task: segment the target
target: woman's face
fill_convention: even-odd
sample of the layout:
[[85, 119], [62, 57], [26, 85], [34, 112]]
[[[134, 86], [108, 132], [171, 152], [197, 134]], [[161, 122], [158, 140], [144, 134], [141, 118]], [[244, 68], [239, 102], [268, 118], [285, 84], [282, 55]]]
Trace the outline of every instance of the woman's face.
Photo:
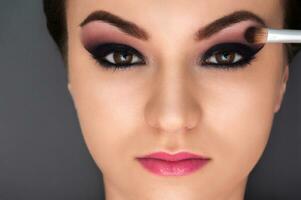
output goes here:
[[[103, 174], [107, 199], [187, 199], [191, 200], [210, 199], [238, 199], [242, 197], [248, 175], [259, 159], [267, 143], [274, 115], [279, 110], [285, 89], [288, 73], [285, 56], [285, 49], [280, 44], [268, 44], [263, 47], [249, 44], [244, 40], [243, 34], [248, 27], [263, 24], [260, 20], [245, 12], [237, 12], [231, 21], [230, 15], [238, 11], [246, 11], [251, 12], [263, 19], [267, 26], [275, 28], [282, 28], [283, 8], [280, 1], [271, 0], [265, 1], [262, 7], [262, 0], [212, 0], [208, 1], [194, 0], [187, 1], [117, 0], [73, 0], [67, 2], [69, 88], [76, 108], [84, 139], [93, 158]], [[185, 151], [205, 156], [210, 160], [197, 171], [179, 176], [164, 173], [164, 169], [155, 174], [146, 169], [136, 158], [158, 151], [173, 153]], [[129, 24], [117, 25], [110, 21], [100, 12], [87, 18], [93, 11], [106, 11], [138, 26], [140, 31], [136, 28], [128, 30]], [[116, 71], [111, 64], [125, 64], [133, 66], [121, 66]], [[222, 23], [215, 22], [223, 17]]]

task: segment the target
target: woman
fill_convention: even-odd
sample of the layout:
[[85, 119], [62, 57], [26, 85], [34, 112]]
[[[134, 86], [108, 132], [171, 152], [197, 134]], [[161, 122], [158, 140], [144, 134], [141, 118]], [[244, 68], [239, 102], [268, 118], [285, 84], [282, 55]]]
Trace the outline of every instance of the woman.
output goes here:
[[276, 0], [263, 2], [259, 0], [238, 1], [234, 0], [190, 1], [142, 1], [128, 0], [92, 1], [44, 0], [44, 7], [50, 32], [59, 46], [65, 61], [68, 72], [68, 88], [72, 96], [86, 144], [92, 156], [103, 175], [106, 200], [163, 199], [180, 200], [243, 200], [249, 174], [261, 156], [268, 140], [274, 116], [279, 111], [289, 75], [289, 61], [296, 48], [279, 44], [251, 45], [244, 40], [244, 31], [251, 26], [262, 25], [274, 28], [301, 28], [296, 10], [301, 7], [299, 1], [288, 1]]

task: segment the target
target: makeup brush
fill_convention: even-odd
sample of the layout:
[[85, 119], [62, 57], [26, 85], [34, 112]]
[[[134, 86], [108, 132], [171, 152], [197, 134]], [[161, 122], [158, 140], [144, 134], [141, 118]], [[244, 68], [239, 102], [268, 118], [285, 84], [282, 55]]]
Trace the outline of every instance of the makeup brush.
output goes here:
[[274, 29], [259, 27], [251, 27], [246, 30], [245, 34], [245, 38], [248, 42], [253, 44], [268, 43], [301, 43], [301, 30], [278, 29]]

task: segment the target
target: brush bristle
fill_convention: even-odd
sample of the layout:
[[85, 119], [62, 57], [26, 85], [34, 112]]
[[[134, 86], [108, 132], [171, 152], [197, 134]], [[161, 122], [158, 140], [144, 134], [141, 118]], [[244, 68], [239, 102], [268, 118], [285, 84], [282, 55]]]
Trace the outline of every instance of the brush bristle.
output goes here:
[[251, 27], [247, 29], [245, 33], [245, 37], [246, 41], [250, 43], [255, 44], [265, 43], [267, 38], [267, 29], [265, 28], [253, 27]]

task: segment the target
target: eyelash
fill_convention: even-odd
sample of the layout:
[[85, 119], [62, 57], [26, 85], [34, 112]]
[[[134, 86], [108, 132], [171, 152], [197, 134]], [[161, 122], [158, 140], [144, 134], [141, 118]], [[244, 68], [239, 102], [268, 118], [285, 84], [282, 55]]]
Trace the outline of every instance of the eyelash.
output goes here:
[[[143, 56], [135, 49], [129, 46], [117, 43], [105, 43], [107, 44], [100, 45], [90, 51], [90, 52], [92, 56], [97, 62], [97, 63], [101, 65], [106, 69], [121, 70], [125, 70], [130, 68], [134, 66], [143, 65], [147, 63], [144, 60], [144, 56]], [[143, 61], [130, 64], [124, 64], [120, 65], [112, 63], [105, 58], [106, 57], [115, 53], [126, 53], [133, 54]]]
[[[214, 46], [207, 50], [204, 54], [199, 61], [202, 66], [215, 68], [227, 70], [235, 69], [243, 67], [251, 63], [251, 61], [255, 59], [255, 54], [263, 47], [256, 49], [244, 44], [240, 43], [222, 43]], [[96, 60], [98, 64], [102, 65], [105, 69], [124, 70], [131, 68], [135, 66], [142, 65], [146, 64], [144, 57], [135, 49], [129, 46], [117, 43], [104, 43], [106, 44], [99, 45], [94, 48], [90, 51], [89, 51], [94, 59]], [[110, 55], [114, 56], [115, 53], [126, 53], [126, 55], [131, 55], [134, 59], [136, 55], [136, 57], [142, 61], [129, 64], [115, 64], [107, 60], [106, 57], [110, 57]], [[208, 62], [208, 59], [212, 59], [212, 55], [213, 56], [220, 55], [223, 53], [232, 53], [232, 60], [234, 52], [234, 56], [241, 56], [240, 60], [233, 63], [227, 64]], [[213, 58], [217, 61], [216, 57]]]
[[[215, 45], [205, 52], [201, 60], [201, 64], [204, 66], [211, 67], [219, 67], [217, 68], [228, 70], [232, 70], [244, 67], [249, 64], [256, 58], [255, 56], [263, 47], [263, 45], [259, 46], [255, 46], [251, 47], [251, 46], [236, 42], [231, 42], [233, 43], [223, 43]], [[221, 53], [225, 53], [229, 55], [229, 53], [234, 53], [234, 56], [239, 56], [241, 58], [237, 61], [229, 64], [207, 63], [206, 60], [207, 60], [216, 54], [223, 54]], [[233, 58], [233, 54], [232, 57], [233, 60], [235, 57]]]

